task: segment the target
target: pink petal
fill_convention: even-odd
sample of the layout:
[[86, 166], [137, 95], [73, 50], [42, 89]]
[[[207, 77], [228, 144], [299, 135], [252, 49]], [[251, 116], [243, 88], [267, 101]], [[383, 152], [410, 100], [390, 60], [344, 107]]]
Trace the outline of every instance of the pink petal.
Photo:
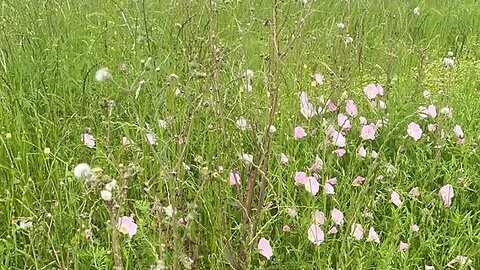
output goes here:
[[339, 147], [345, 147], [346, 145], [346, 141], [344, 136], [340, 133], [336, 131], [333, 131], [331, 134], [331, 136], [333, 144]]
[[120, 217], [117, 222], [118, 228], [119, 231], [125, 234], [128, 234], [130, 238], [131, 238], [136, 234], [138, 226], [137, 225], [132, 217], [126, 216], [122, 216], [124, 217]]
[[336, 227], [335, 226], [331, 228], [328, 232], [328, 234], [336, 234], [338, 231]]
[[229, 175], [229, 184], [232, 186], [236, 185], [240, 185], [240, 176], [238, 172], [230, 172]]
[[455, 125], [453, 130], [454, 130], [455, 133], [458, 138], [462, 138], [464, 137], [464, 133], [461, 127], [462, 126], [456, 125]]
[[281, 158], [280, 160], [282, 164], [288, 164], [289, 161], [288, 156], [287, 156], [283, 153], [281, 153]]
[[327, 183], [331, 184], [332, 186], [336, 184], [337, 182], [337, 178], [335, 177], [332, 178], [327, 180]]
[[299, 171], [298, 170], [295, 174], [295, 184], [298, 185], [304, 185], [306, 182], [306, 177], [307, 179], [306, 173]]
[[316, 178], [314, 177], [308, 177], [305, 179], [305, 183], [304, 185], [306, 190], [311, 193], [311, 194], [315, 196], [318, 192], [320, 188], [320, 186]]
[[454, 197], [454, 190], [452, 186], [448, 184], [444, 186], [439, 190], [439, 196], [441, 196], [443, 200], [444, 204], [444, 206], [448, 207], [451, 206], [452, 202], [452, 198]]
[[342, 130], [346, 130], [347, 131], [351, 129], [351, 125], [349, 120], [347, 116], [342, 114], [339, 114], [337, 117], [337, 123]]
[[360, 124], [363, 125], [367, 125], [367, 119], [365, 117], [361, 116], [360, 115], [359, 120]]
[[358, 149], [358, 155], [361, 157], [366, 157], [367, 153], [366, 149], [362, 146]]
[[371, 228], [370, 226], [368, 235], [367, 240], [369, 241], [373, 241], [373, 242], [378, 244], [380, 243], [380, 239], [378, 235], [372, 226]]
[[353, 100], [347, 100], [346, 103], [346, 112], [349, 116], [354, 117], [356, 117], [358, 113], [357, 108]]
[[296, 210], [292, 208], [288, 208], [287, 210], [287, 214], [291, 217], [296, 217], [297, 213], [297, 212]]
[[314, 165], [313, 163], [310, 168], [311, 171], [315, 171], [321, 169], [322, 169], [323, 166], [323, 162], [319, 156], [317, 155], [315, 159]]
[[399, 194], [397, 192], [393, 191], [391, 194], [391, 200], [390, 200], [392, 203], [398, 207], [400, 206], [402, 202], [401, 202]]
[[323, 212], [316, 210], [314, 213], [314, 223], [319, 226], [323, 225], [325, 222], [325, 216]]
[[326, 104], [327, 106], [327, 110], [330, 112], [335, 112], [337, 110], [337, 106], [333, 103], [333, 101], [329, 99]]
[[407, 130], [407, 132], [410, 137], [411, 137], [416, 141], [417, 141], [421, 138], [422, 134], [422, 131], [419, 125], [414, 122], [412, 122], [408, 125]]
[[323, 85], [324, 81], [323, 82], [324, 78], [323, 75], [319, 73], [316, 73], [314, 76], [314, 78], [317, 84], [319, 85]]
[[273, 252], [271, 247], [270, 244], [269, 240], [265, 239], [266, 238], [261, 238], [258, 243], [258, 247], [259, 253], [263, 256], [268, 260], [273, 256]]
[[436, 130], [437, 126], [436, 124], [428, 124], [427, 128], [430, 132], [434, 132]]
[[339, 210], [335, 208], [331, 211], [331, 217], [335, 224], [339, 225], [343, 225], [344, 221], [344, 217], [343, 213]]
[[334, 188], [331, 184], [327, 182], [324, 186], [325, 194], [330, 195], [334, 195], [335, 193]]
[[[369, 99], [373, 99], [379, 94], [379, 90], [375, 84], [368, 84], [364, 89], [364, 93], [367, 97]], [[383, 89], [382, 87], [382, 91], [383, 93]]]
[[410, 195], [410, 196], [414, 197], [418, 197], [420, 194], [417, 188], [412, 188], [409, 193]]
[[374, 127], [371, 125], [366, 125], [362, 127], [360, 137], [364, 140], [374, 140], [375, 138], [376, 131]]
[[352, 224], [352, 235], [356, 240], [360, 240], [363, 239], [363, 229], [361, 225], [362, 224]]
[[316, 245], [320, 245], [324, 240], [324, 233], [321, 229], [320, 227], [315, 224], [312, 224], [309, 228], [307, 232], [307, 236], [310, 241], [314, 244]]
[[352, 185], [355, 186], [361, 186], [365, 180], [365, 178], [361, 176], [358, 176], [353, 180]]
[[378, 153], [374, 150], [372, 150], [371, 155], [372, 158], [374, 159], [378, 158]]
[[407, 243], [405, 243], [401, 241], [399, 245], [399, 249], [402, 251], [407, 249], [409, 248], [409, 244]]
[[419, 231], [419, 226], [416, 224], [412, 225], [412, 226], [410, 230], [411, 232], [416, 233]]
[[291, 228], [287, 225], [285, 225], [282, 227], [282, 231], [285, 232], [290, 232]]
[[294, 132], [294, 137], [295, 139], [299, 139], [303, 138], [308, 135], [307, 134], [304, 129], [304, 128], [300, 126], [296, 126], [298, 127], [295, 127]]
[[342, 148], [338, 149], [337, 149], [333, 152], [339, 157], [341, 157], [345, 155], [346, 154], [346, 150]]
[[95, 141], [94, 136], [88, 133], [85, 133], [81, 135], [81, 141], [84, 142], [85, 146], [89, 148], [94, 148], [95, 146]]

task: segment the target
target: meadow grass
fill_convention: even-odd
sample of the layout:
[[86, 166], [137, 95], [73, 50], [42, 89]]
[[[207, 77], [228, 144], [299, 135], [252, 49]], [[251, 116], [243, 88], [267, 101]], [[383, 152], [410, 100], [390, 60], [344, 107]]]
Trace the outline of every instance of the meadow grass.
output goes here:
[[[142, 0], [80, 1], [7, 1], [1, 1], [0, 68], [0, 269], [415, 269], [425, 269], [425, 264], [437, 268], [480, 269], [480, 185], [478, 145], [480, 57], [480, 8], [475, 0], [451, 1], [330, 0], [318, 1], [165, 1]], [[353, 100], [358, 108], [358, 116], [350, 118], [352, 129], [344, 133], [346, 154], [339, 158], [325, 131], [329, 125], [338, 128], [337, 115], [345, 112], [345, 100]], [[315, 197], [294, 180], [297, 170], [313, 175], [309, 168], [317, 156], [323, 160], [323, 168], [315, 172], [321, 187]], [[306, 236], [316, 210], [325, 213], [324, 241], [316, 246]], [[383, 85], [385, 109], [374, 107], [364, 94], [364, 87], [372, 83]], [[385, 126], [377, 128], [375, 140], [362, 140], [359, 116], [365, 116], [369, 123], [389, 119]], [[325, 109], [308, 120], [300, 112], [299, 92], [307, 93], [311, 103]], [[74, 167], [81, 162], [95, 168], [92, 183], [74, 177]], [[139, 229], [131, 238], [118, 226], [120, 216], [132, 216]], [[326, 233], [335, 225], [330, 216], [335, 207], [343, 212], [345, 219], [335, 235]], [[449, 183], [455, 189], [451, 205], [446, 208], [438, 190]], [[435, 118], [419, 119], [418, 107], [434, 104], [439, 114]], [[262, 237], [269, 241], [274, 253], [268, 261], [256, 247]], [[99, 192], [114, 178], [118, 183], [111, 200], [104, 201]], [[414, 121], [424, 130], [418, 142], [407, 135], [407, 126]], [[336, 176], [335, 195], [326, 195], [322, 185]], [[95, 71], [107, 67], [112, 80], [95, 81]], [[80, 138], [85, 132], [94, 135], [96, 147], [88, 148]], [[364, 239], [357, 241], [350, 230], [355, 223], [363, 227]], [[370, 226], [379, 234], [380, 244], [366, 240]], [[307, 132], [306, 138], [294, 139], [294, 128], [301, 125]], [[230, 171], [239, 173], [241, 185], [229, 185]], [[456, 256], [466, 256], [471, 261], [465, 265], [450, 263]], [[333, 101], [339, 108], [331, 113], [321, 99]], [[453, 131], [455, 125], [461, 126], [465, 134], [464, 143]], [[398, 193], [402, 202], [398, 208], [390, 200], [392, 192]], [[253, 155], [253, 165], [239, 159], [244, 152]], [[311, 84], [317, 72], [325, 77], [322, 85]], [[452, 118], [439, 113], [443, 107], [453, 108]], [[351, 185], [356, 176], [366, 177], [362, 186]], [[246, 119], [247, 129], [241, 130], [235, 122], [240, 118]], [[363, 146], [369, 154], [364, 159], [356, 153]], [[417, 198], [408, 194], [414, 186], [421, 192]], [[436, 124], [437, 130], [429, 133], [426, 124]], [[448, 68], [443, 60], [452, 58], [455, 64]], [[409, 244], [409, 249], [399, 250], [400, 241]], [[254, 71], [253, 79], [244, 76], [247, 69]], [[276, 133], [267, 132], [269, 124], [276, 126]], [[149, 143], [146, 136], [155, 136], [156, 144]], [[297, 210], [296, 217], [288, 215], [289, 208]], [[413, 224], [419, 225], [418, 233], [410, 232]], [[288, 164], [281, 160], [282, 152], [289, 158]], [[121, 144], [124, 136], [133, 144]], [[375, 159], [370, 156], [373, 150], [379, 153]], [[244, 91], [248, 82], [253, 91]]]

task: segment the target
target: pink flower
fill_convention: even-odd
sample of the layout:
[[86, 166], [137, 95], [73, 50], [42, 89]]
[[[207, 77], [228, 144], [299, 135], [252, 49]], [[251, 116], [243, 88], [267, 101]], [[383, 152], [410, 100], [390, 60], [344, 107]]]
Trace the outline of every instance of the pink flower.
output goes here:
[[122, 217], [120, 217], [117, 222], [118, 228], [119, 231], [124, 234], [128, 234], [131, 239], [136, 233], [138, 227], [133, 218], [134, 217], [124, 216]]
[[428, 124], [427, 128], [430, 132], [434, 132], [436, 130], [437, 126], [436, 124]]
[[324, 186], [325, 194], [330, 195], [334, 195], [335, 193], [334, 188], [331, 184], [327, 182]]
[[420, 107], [419, 108], [419, 114], [420, 118], [427, 118], [429, 115], [431, 118], [435, 118], [437, 116], [436, 107], [434, 105], [430, 105], [426, 108], [422, 106]]
[[376, 131], [374, 127], [371, 125], [366, 125], [361, 128], [361, 133], [360, 137], [364, 140], [373, 140], [375, 139], [375, 135]]
[[452, 202], [452, 198], [454, 197], [454, 190], [452, 186], [448, 184], [446, 185], [445, 185], [440, 189], [438, 194], [442, 197], [444, 204], [444, 206], [448, 207], [451, 206]]
[[365, 180], [365, 178], [361, 176], [358, 176], [353, 180], [352, 185], [355, 186], [361, 186]]
[[333, 234], [333, 235], [337, 233], [338, 231], [336, 227], [335, 226], [331, 228], [328, 232], [328, 234]]
[[410, 196], [414, 197], [418, 197], [420, 194], [417, 188], [415, 187], [411, 189], [409, 193], [410, 195]]
[[318, 193], [320, 186], [316, 178], [314, 177], [308, 177], [305, 179], [305, 183], [304, 185], [306, 190], [311, 193], [311, 194], [315, 196]]
[[328, 183], [333, 186], [334, 185], [337, 183], [337, 178], [335, 177], [328, 179], [326, 183]]
[[409, 244], [407, 243], [403, 243], [405, 242], [400, 241], [399, 248], [402, 252], [403, 251], [409, 248]]
[[297, 213], [297, 212], [296, 210], [292, 208], [288, 208], [287, 210], [287, 214], [291, 217], [296, 217]]
[[346, 113], [350, 116], [352, 117], [356, 117], [358, 113], [357, 108], [353, 100], [346, 100]]
[[314, 76], [314, 78], [317, 84], [319, 85], [323, 85], [324, 81], [324, 78], [322, 74], [318, 73], [317, 72]]
[[323, 162], [319, 156], [317, 155], [315, 159], [314, 165], [313, 163], [310, 168], [311, 171], [315, 171], [321, 169], [322, 169], [323, 166]]
[[282, 227], [282, 231], [285, 232], [290, 232], [291, 228], [287, 225], [285, 225]]
[[327, 108], [328, 111], [331, 112], [335, 112], [337, 110], [337, 106], [334, 104], [332, 100], [328, 99], [326, 104]]
[[309, 228], [307, 232], [307, 236], [310, 241], [314, 244], [316, 245], [320, 245], [324, 240], [324, 233], [321, 229], [320, 227], [315, 224], [312, 224]]
[[240, 176], [238, 172], [230, 172], [229, 175], [229, 184], [232, 186], [236, 185], [240, 185]]
[[360, 240], [363, 239], [363, 229], [361, 225], [362, 224], [352, 224], [352, 235], [356, 240]]
[[358, 149], [358, 155], [361, 157], [366, 157], [367, 153], [366, 149], [362, 146]]
[[455, 125], [453, 130], [454, 130], [455, 133], [458, 138], [464, 138], [464, 133], [461, 127], [462, 126], [456, 125]]
[[412, 226], [410, 230], [411, 232], [416, 233], [419, 231], [419, 226], [416, 224], [412, 225]]
[[331, 134], [331, 139], [332, 137], [333, 144], [339, 147], [345, 147], [346, 145], [346, 141], [344, 136], [340, 133], [336, 131], [333, 131]]
[[288, 156], [287, 156], [283, 153], [281, 153], [281, 157], [280, 160], [282, 164], [288, 164], [289, 160]]
[[300, 126], [296, 126], [298, 127], [295, 127], [294, 132], [294, 138], [296, 139], [300, 139], [305, 137], [306, 135], [307, 137], [307, 133], [306, 133], [304, 128]]
[[[364, 89], [364, 93], [367, 97], [369, 99], [373, 99], [378, 95], [380, 94], [380, 90], [383, 96], [383, 87], [382, 89], [380, 85], [371, 84], [368, 84]], [[380, 89], [379, 87], [380, 86]]]
[[359, 120], [360, 124], [365, 126], [366, 124], [367, 126], [367, 119], [365, 117], [361, 116], [360, 115]]
[[342, 148], [338, 149], [337, 149], [333, 152], [339, 157], [341, 157], [345, 155], [346, 154], [346, 150]]
[[343, 213], [339, 210], [335, 208], [331, 211], [331, 217], [335, 224], [342, 226], [344, 222], [344, 217]]
[[367, 241], [371, 241], [378, 244], [380, 243], [380, 239], [378, 235], [372, 226], [371, 228], [370, 226], [368, 235], [367, 240]]
[[393, 191], [391, 194], [391, 198], [390, 201], [395, 205], [398, 207], [400, 206], [402, 202], [401, 202], [399, 194], [397, 192]]
[[325, 134], [328, 136], [332, 136], [333, 133], [336, 132], [335, 128], [331, 125], [329, 125], [325, 131]]
[[408, 125], [407, 132], [410, 137], [411, 137], [416, 141], [417, 141], [421, 138], [422, 134], [422, 130], [419, 125], [414, 122], [412, 122]]
[[269, 240], [265, 239], [266, 238], [261, 238], [258, 243], [258, 247], [259, 253], [263, 256], [268, 260], [273, 256], [273, 252], [271, 247], [270, 244]]
[[374, 150], [372, 150], [371, 155], [372, 158], [374, 159], [378, 158], [378, 153]]
[[342, 114], [339, 114], [337, 117], [337, 123], [341, 129], [347, 131], [351, 129], [351, 125], [349, 120], [347, 116]]
[[87, 239], [91, 238], [93, 234], [92, 233], [91, 229], [86, 229], [84, 233], [85, 234], [85, 238]]
[[325, 222], [325, 216], [323, 212], [316, 210], [314, 213], [314, 223], [319, 226], [323, 225]]
[[89, 148], [94, 148], [95, 146], [95, 139], [93, 135], [88, 133], [85, 133], [81, 135], [81, 141], [84, 142], [84, 145]]
[[302, 115], [307, 119], [308, 119], [316, 115], [316, 112], [314, 107], [309, 101], [306, 92], [301, 92], [300, 95], [300, 110]]
[[307, 179], [306, 173], [299, 171], [298, 170], [295, 174], [295, 184], [298, 185], [304, 185], [306, 182], [306, 177]]

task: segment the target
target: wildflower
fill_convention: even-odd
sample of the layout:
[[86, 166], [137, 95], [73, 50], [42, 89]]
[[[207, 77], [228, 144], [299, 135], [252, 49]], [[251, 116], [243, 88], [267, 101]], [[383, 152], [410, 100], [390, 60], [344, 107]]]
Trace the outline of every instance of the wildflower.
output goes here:
[[236, 122], [237, 127], [242, 130], [246, 130], [247, 128], [247, 122], [245, 118], [238, 118]]
[[240, 158], [244, 163], [248, 165], [253, 163], [253, 155], [246, 153], [245, 153], [241, 155]]
[[95, 146], [95, 139], [93, 135], [88, 133], [85, 133], [81, 135], [81, 141], [84, 142], [85, 146], [89, 148], [94, 148]]
[[334, 153], [339, 157], [341, 157], [345, 155], [346, 154], [346, 150], [342, 148], [334, 150]]
[[229, 184], [232, 186], [236, 185], [240, 185], [240, 176], [238, 172], [230, 172], [229, 175]]
[[323, 85], [324, 81], [324, 78], [322, 74], [318, 73], [317, 72], [314, 76], [315, 82], [319, 85]]
[[33, 223], [30, 221], [20, 221], [19, 225], [17, 226], [21, 229], [24, 230], [28, 230], [32, 228], [33, 227]]
[[331, 217], [335, 224], [342, 226], [344, 222], [344, 217], [343, 213], [339, 210], [335, 208], [331, 211]]
[[461, 127], [462, 126], [456, 125], [455, 125], [453, 130], [454, 130], [455, 133], [458, 138], [462, 138], [464, 137], [464, 133]]
[[430, 98], [431, 97], [431, 93], [429, 91], [425, 90], [424, 92], [423, 90], [423, 96], [426, 98]]
[[149, 131], [146, 135], [146, 139], [149, 144], [151, 145], [155, 145], [157, 144], [156, 142], [156, 138], [154, 134], [150, 132]]
[[46, 155], [49, 155], [51, 153], [51, 149], [47, 147], [43, 149], [45, 150], [42, 152]]
[[314, 221], [316, 225], [320, 226], [324, 224], [325, 222], [325, 216], [323, 212], [316, 210], [314, 213]]
[[362, 157], [366, 157], [367, 153], [366, 149], [362, 146], [358, 149], [358, 156]]
[[353, 180], [352, 185], [354, 186], [358, 186], [362, 185], [365, 180], [365, 178], [361, 176], [358, 176]]
[[452, 68], [455, 64], [455, 61], [451, 58], [444, 58], [444, 62], [443, 60], [444, 65], [448, 68]]
[[113, 180], [111, 181], [105, 185], [105, 189], [109, 191], [113, 191], [112, 190], [117, 188], [117, 181], [115, 180]]
[[295, 127], [294, 132], [294, 138], [296, 139], [300, 139], [305, 137], [306, 135], [307, 137], [307, 133], [306, 133], [304, 128], [300, 126], [296, 126], [298, 127]]
[[133, 218], [133, 217], [124, 216], [119, 218], [117, 223], [118, 225], [118, 229], [121, 233], [126, 234], [131, 238], [136, 234], [138, 226], [135, 222]]
[[306, 173], [298, 171], [295, 174], [295, 184], [298, 185], [304, 185], [306, 182], [306, 177], [307, 179]]
[[379, 95], [383, 96], [383, 88], [381, 85], [377, 84], [368, 84], [364, 89], [364, 93], [367, 97], [367, 98], [371, 100], [373, 99]]
[[107, 68], [102, 68], [98, 70], [97, 70], [95, 74], [95, 79], [100, 82], [106, 81], [108, 80], [112, 80], [112, 76]]
[[419, 125], [414, 122], [412, 122], [408, 125], [407, 130], [407, 132], [410, 137], [411, 137], [416, 141], [417, 141], [421, 138], [422, 134], [422, 131]]
[[308, 177], [305, 179], [305, 183], [304, 185], [306, 190], [311, 193], [311, 194], [315, 196], [318, 192], [320, 187], [318, 182], [316, 178], [314, 177]]
[[247, 69], [244, 74], [247, 79], [252, 79], [254, 76], [254, 71], [250, 69]]
[[268, 129], [269, 134], [274, 134], [276, 131], [276, 127], [274, 125], [270, 125]]
[[315, 159], [314, 165], [313, 163], [310, 168], [311, 171], [315, 171], [323, 168], [323, 162], [321, 158], [317, 155]]
[[328, 232], [328, 234], [336, 234], [338, 231], [336, 227], [335, 226], [331, 228]]
[[358, 111], [356, 106], [353, 100], [346, 100], [346, 112], [349, 116], [354, 117], [356, 117], [358, 113]]
[[337, 117], [337, 123], [340, 127], [343, 130], [347, 130], [347, 131], [351, 129], [351, 125], [349, 120], [347, 116], [342, 114], [339, 114]]
[[283, 153], [281, 153], [281, 157], [280, 160], [282, 164], [288, 164], [289, 160], [288, 156], [287, 156]]
[[352, 233], [351, 233], [353, 237], [357, 240], [359, 240], [363, 239], [363, 229], [361, 225], [362, 224], [352, 224]]
[[433, 124], [429, 124], [427, 127], [427, 128], [430, 132], [434, 132], [436, 130], [437, 126], [438, 125]]
[[349, 35], [347, 34], [346, 38], [345, 36], [345, 41], [346, 45], [348, 45], [352, 43], [353, 42], [353, 38]]
[[334, 102], [330, 99], [328, 99], [326, 103], [327, 109], [330, 112], [335, 112], [337, 109], [337, 107]]
[[86, 239], [87, 239], [91, 238], [93, 234], [92, 233], [91, 229], [86, 229], [84, 233]]
[[174, 210], [172, 205], [171, 204], [169, 205], [168, 206], [163, 208], [164, 211], [167, 217], [171, 217], [169, 218], [173, 217], [174, 213]]
[[313, 105], [309, 102], [308, 97], [306, 92], [301, 92], [300, 95], [300, 110], [302, 115], [307, 119], [308, 119], [316, 115], [316, 112]]
[[393, 191], [391, 194], [391, 198], [390, 201], [395, 205], [398, 207], [400, 206], [402, 202], [401, 202], [399, 194], [397, 192]]
[[328, 179], [326, 183], [328, 183], [333, 186], [334, 185], [337, 183], [337, 178], [335, 177]]
[[415, 224], [411, 226], [410, 231], [414, 233], [417, 233], [419, 230], [419, 226], [416, 224]]
[[401, 251], [407, 250], [409, 248], [409, 244], [407, 243], [403, 243], [405, 242], [400, 241], [399, 248]]
[[263, 256], [268, 260], [273, 256], [273, 251], [270, 245], [270, 241], [264, 238], [261, 238], [258, 243], [258, 247], [259, 253]]
[[457, 256], [452, 260], [448, 263], [448, 266], [451, 266], [455, 264], [464, 265], [470, 264], [471, 262], [471, 261], [468, 257], [462, 256], [458, 255], [460, 256]]
[[444, 206], [448, 207], [451, 206], [452, 202], [452, 198], [454, 197], [454, 190], [452, 186], [448, 184], [446, 185], [444, 185], [439, 191], [439, 196], [442, 197], [444, 205]]
[[290, 232], [291, 228], [287, 225], [285, 225], [282, 227], [282, 231], [285, 232]]
[[371, 125], [366, 125], [362, 127], [360, 137], [364, 140], [374, 140], [375, 138], [376, 131], [374, 127]]
[[162, 129], [166, 129], [168, 126], [168, 125], [167, 121], [163, 120], [164, 119], [159, 119], [157, 122], [158, 126]]
[[345, 138], [341, 133], [334, 130], [330, 135], [332, 139], [334, 145], [338, 146], [339, 147], [344, 147], [346, 146], [346, 142]]
[[312, 243], [316, 245], [320, 245], [324, 240], [324, 233], [320, 227], [315, 224], [312, 224], [309, 228], [307, 232], [307, 237]]
[[297, 212], [296, 210], [292, 208], [288, 208], [287, 210], [287, 214], [291, 217], [294, 218], [292, 217], [296, 217], [297, 213]]

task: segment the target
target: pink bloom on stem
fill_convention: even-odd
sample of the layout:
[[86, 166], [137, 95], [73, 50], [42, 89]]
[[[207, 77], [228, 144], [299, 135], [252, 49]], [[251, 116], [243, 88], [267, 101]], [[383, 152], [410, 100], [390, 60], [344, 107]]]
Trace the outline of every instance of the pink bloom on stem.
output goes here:
[[341, 157], [345, 155], [346, 154], [346, 150], [342, 148], [338, 149], [337, 149], [333, 152], [339, 157]]
[[335, 128], [331, 125], [329, 125], [325, 131], [325, 134], [328, 136], [332, 136], [333, 133], [336, 132]]
[[396, 192], [394, 190], [391, 194], [391, 198], [390, 201], [395, 205], [398, 207], [401, 205], [400, 195]]
[[237, 127], [241, 130], [243, 130], [243, 131], [247, 129], [248, 123], [247, 125], [247, 120], [244, 118], [238, 118], [236, 122]]
[[458, 138], [464, 138], [464, 133], [461, 127], [462, 126], [456, 125], [455, 125], [453, 130], [454, 130], [455, 133]]
[[296, 126], [298, 127], [295, 127], [294, 132], [294, 138], [296, 139], [300, 139], [305, 137], [306, 135], [307, 137], [307, 133], [306, 133], [304, 128], [300, 126]]
[[[363, 91], [364, 91], [364, 93], [367, 97], [369, 99], [374, 99], [378, 94], [379, 96], [379, 88], [374, 84], [370, 84], [366, 86]], [[382, 89], [382, 95], [383, 93], [383, 87]]]
[[287, 210], [287, 214], [291, 217], [296, 217], [297, 213], [297, 212], [296, 210], [292, 208], [288, 208]]
[[358, 155], [361, 157], [366, 157], [367, 153], [366, 149], [362, 146], [358, 149]]
[[316, 245], [320, 245], [324, 240], [324, 233], [320, 227], [315, 224], [312, 224], [309, 228], [307, 232], [307, 236], [310, 241], [314, 244]]
[[343, 213], [339, 210], [335, 208], [331, 211], [331, 217], [335, 224], [339, 225], [343, 225], [344, 221], [344, 217]]
[[84, 145], [89, 148], [94, 148], [95, 146], [95, 139], [93, 135], [88, 133], [85, 133], [81, 135], [81, 141], [84, 142]]
[[380, 243], [380, 239], [377, 233], [372, 226], [371, 228], [370, 226], [368, 235], [367, 240], [367, 241], [371, 241], [378, 244]]
[[320, 187], [319, 183], [315, 177], [308, 177], [305, 179], [305, 183], [304, 185], [306, 190], [311, 193], [311, 194], [315, 196], [318, 192], [320, 188]]
[[341, 129], [347, 131], [351, 129], [351, 126], [350, 121], [346, 115], [340, 114], [337, 117], [337, 123]]
[[407, 243], [403, 243], [405, 242], [400, 241], [399, 248], [401, 251], [405, 250], [409, 248], [409, 244]]
[[319, 85], [323, 85], [324, 81], [324, 78], [322, 74], [318, 73], [317, 72], [314, 76], [314, 78], [317, 84]]
[[419, 230], [419, 226], [417, 224], [413, 224], [415, 225], [412, 225], [410, 231], [414, 233], [417, 233]]
[[331, 228], [328, 232], [328, 234], [336, 234], [338, 231], [336, 227], [335, 226]]
[[374, 159], [378, 158], [378, 153], [374, 150], [372, 150], [371, 155], [372, 158]]
[[452, 198], [454, 197], [454, 191], [453, 186], [452, 186], [448, 184], [446, 185], [445, 185], [440, 189], [438, 194], [442, 197], [444, 205], [444, 206], [448, 207], [451, 206], [452, 202]]
[[336, 184], [337, 182], [337, 178], [335, 177], [328, 179], [327, 182], [328, 183], [332, 185], [332, 186]]
[[323, 162], [319, 156], [317, 155], [315, 159], [314, 165], [313, 163], [310, 168], [311, 171], [315, 171], [321, 169], [322, 169], [323, 166]]
[[307, 119], [308, 119], [316, 115], [316, 112], [314, 107], [309, 101], [306, 92], [301, 92], [300, 95], [300, 110], [302, 115]]
[[437, 126], [436, 124], [428, 124], [427, 128], [430, 132], [434, 132], [436, 130]]
[[422, 134], [422, 130], [418, 124], [414, 122], [412, 122], [408, 125], [407, 130], [408, 135], [416, 141], [417, 141], [421, 138]]
[[333, 101], [329, 99], [328, 101], [327, 99], [326, 107], [327, 105], [327, 110], [330, 112], [335, 112], [337, 110], [337, 106], [333, 103]]
[[427, 118], [429, 115], [431, 118], [435, 118], [437, 116], [436, 107], [434, 105], [430, 105], [426, 108], [422, 106], [420, 107], [419, 108], [419, 114], [420, 118]]
[[367, 125], [367, 119], [365, 117], [361, 116], [360, 115], [359, 120], [360, 124], [363, 125]]
[[282, 164], [288, 164], [289, 160], [288, 156], [287, 156], [283, 153], [281, 153], [281, 157], [280, 160]]
[[374, 129], [376, 128], [371, 125], [366, 125], [361, 128], [361, 133], [360, 137], [364, 140], [374, 140], [375, 138], [376, 130]]
[[332, 137], [333, 144], [339, 147], [344, 147], [346, 146], [346, 142], [345, 138], [340, 132], [334, 131], [331, 134], [331, 139]]
[[325, 194], [330, 195], [334, 195], [335, 193], [334, 188], [331, 184], [327, 182], [324, 186]]
[[229, 184], [232, 186], [236, 185], [240, 185], [240, 176], [238, 172], [230, 172], [229, 175]]
[[282, 231], [285, 232], [290, 232], [291, 228], [287, 225], [285, 225], [282, 227]]
[[323, 212], [316, 210], [314, 213], [314, 223], [319, 226], [323, 225], [325, 222], [325, 216]]
[[352, 235], [356, 240], [360, 240], [363, 239], [363, 229], [361, 225], [362, 224], [352, 224]]
[[306, 179], [307, 177], [305, 172], [297, 171], [295, 174], [295, 184], [298, 185], [304, 185], [306, 183]]
[[361, 176], [358, 176], [353, 180], [352, 185], [355, 186], [361, 186], [365, 180], [365, 178]]
[[409, 195], [413, 197], [417, 197], [421, 195], [420, 194], [418, 190], [419, 189], [415, 187], [411, 189], [409, 193]]
[[358, 113], [357, 108], [353, 100], [346, 100], [346, 113], [350, 116], [352, 117], [356, 117]]
[[124, 216], [122, 217], [120, 217], [117, 222], [119, 231], [124, 234], [128, 234], [131, 239], [135, 234], [136, 234], [138, 226], [135, 222], [133, 218], [134, 217]]
[[258, 247], [259, 253], [263, 256], [268, 260], [273, 256], [273, 251], [270, 245], [270, 241], [264, 238], [261, 238], [258, 243]]

